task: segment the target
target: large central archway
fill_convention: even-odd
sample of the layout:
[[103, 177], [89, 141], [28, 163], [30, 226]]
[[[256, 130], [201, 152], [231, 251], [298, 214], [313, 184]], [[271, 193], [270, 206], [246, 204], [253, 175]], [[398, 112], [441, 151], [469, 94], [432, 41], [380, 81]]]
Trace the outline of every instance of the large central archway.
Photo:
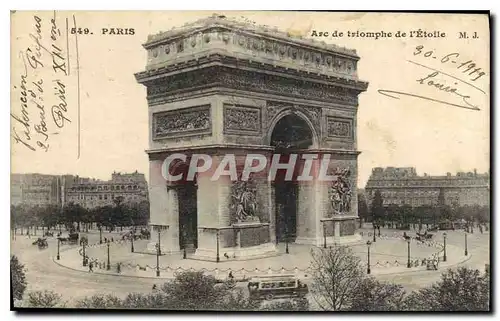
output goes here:
[[[297, 213], [299, 206], [299, 185], [295, 178], [300, 166], [296, 164], [295, 169], [295, 173], [292, 180], [285, 180], [285, 170], [278, 171], [274, 182], [275, 194], [275, 223], [276, 243], [282, 242], [288, 239], [288, 242], [294, 242], [297, 236]], [[270, 145], [275, 147], [275, 153], [281, 155], [280, 162], [288, 162], [291, 153], [300, 153], [301, 150], [305, 150], [313, 146], [315, 142], [315, 134], [306, 119], [294, 113], [287, 113], [276, 122], [270, 136]]]

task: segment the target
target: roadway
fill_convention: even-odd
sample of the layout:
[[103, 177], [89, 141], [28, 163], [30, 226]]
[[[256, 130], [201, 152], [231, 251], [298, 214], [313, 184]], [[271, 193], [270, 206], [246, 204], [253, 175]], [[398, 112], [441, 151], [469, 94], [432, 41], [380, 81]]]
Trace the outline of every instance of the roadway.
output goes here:
[[[49, 248], [40, 251], [37, 246], [31, 244], [36, 238], [29, 239], [24, 235], [17, 235], [15, 240], [11, 240], [11, 253], [17, 256], [27, 269], [26, 273], [28, 285], [28, 291], [39, 290], [52, 290], [62, 295], [64, 300], [70, 301], [99, 293], [115, 295], [119, 297], [123, 297], [132, 292], [147, 293], [151, 291], [153, 284], [159, 284], [165, 281], [152, 278], [140, 278], [124, 276], [97, 274], [73, 270], [57, 265], [53, 260], [57, 252], [57, 242], [55, 238], [48, 238]], [[407, 290], [414, 290], [438, 281], [443, 270], [436, 271], [420, 271], [377, 276], [378, 280], [398, 283], [404, 285]], [[468, 250], [472, 257], [461, 265], [479, 269], [483, 272], [485, 264], [489, 262], [489, 234], [476, 232], [468, 235]], [[464, 246], [464, 233], [448, 231], [447, 243], [462, 247]], [[98, 242], [99, 234], [89, 234], [90, 243]], [[103, 234], [103, 237], [112, 237], [117, 238], [119, 234]], [[61, 260], [64, 260], [64, 251], [61, 251]], [[246, 284], [239, 284], [238, 287], [246, 288]], [[389, 230], [385, 232], [394, 232], [394, 230]], [[65, 245], [61, 249], [70, 247]], [[436, 237], [442, 236], [440, 232]]]

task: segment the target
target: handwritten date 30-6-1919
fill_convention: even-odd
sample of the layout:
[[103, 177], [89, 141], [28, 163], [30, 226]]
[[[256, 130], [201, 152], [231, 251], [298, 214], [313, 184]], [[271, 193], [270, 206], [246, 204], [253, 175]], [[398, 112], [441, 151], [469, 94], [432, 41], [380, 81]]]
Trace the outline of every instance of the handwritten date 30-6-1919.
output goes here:
[[[421, 99], [456, 107], [473, 110], [480, 110], [478, 104], [473, 102], [475, 100], [474, 93], [480, 92], [482, 94], [487, 94], [476, 82], [487, 73], [471, 59], [465, 59], [461, 60], [461, 55], [457, 52], [448, 53], [440, 56], [433, 50], [424, 49], [423, 45], [416, 46], [412, 56], [421, 57], [427, 60], [422, 63], [411, 60], [406, 61], [424, 69], [428, 72], [415, 80], [418, 84], [435, 90], [437, 96], [430, 97], [419, 94], [393, 90], [379, 89], [379, 93], [392, 98], [400, 99], [400, 96], [407, 96]], [[433, 61], [438, 62], [438, 66], [432, 64]], [[440, 69], [441, 67], [446, 68], [446, 72]], [[424, 64], [428, 60], [429, 65]]]

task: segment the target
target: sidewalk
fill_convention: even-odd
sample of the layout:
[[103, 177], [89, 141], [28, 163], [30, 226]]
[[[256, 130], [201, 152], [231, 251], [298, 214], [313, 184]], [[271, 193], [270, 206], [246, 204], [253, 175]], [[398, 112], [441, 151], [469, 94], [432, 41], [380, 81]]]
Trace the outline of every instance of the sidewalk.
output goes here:
[[[185, 260], [182, 253], [162, 255], [159, 257], [160, 277], [157, 278], [156, 255], [130, 252], [130, 243], [116, 242], [110, 246], [110, 269], [107, 271], [107, 249], [105, 244], [95, 244], [88, 247], [86, 253], [93, 265], [94, 273], [98, 273], [133, 277], [170, 279], [175, 277], [176, 273], [187, 271], [201, 271], [221, 279], [226, 279], [230, 271], [236, 279], [244, 279], [258, 275], [294, 274], [301, 278], [306, 279], [311, 277], [311, 270], [309, 266], [311, 260], [310, 251], [312, 247], [303, 245], [289, 244], [290, 254], [285, 254], [282, 243], [278, 256], [244, 261], [225, 261], [223, 256], [220, 263], [203, 261], [192, 259], [188, 256]], [[441, 244], [433, 242], [433, 244], [425, 245], [412, 244], [412, 253], [420, 251], [422, 256], [411, 257], [411, 268], [407, 268], [407, 259], [403, 253], [387, 254], [375, 254], [371, 261], [371, 274], [375, 276], [426, 271], [427, 267], [423, 264], [422, 260], [433, 256], [424, 253], [433, 253], [440, 256], [438, 271], [440, 274], [442, 270], [459, 264], [470, 258], [465, 256], [462, 248], [447, 244], [447, 262], [442, 262], [443, 253]], [[54, 257], [54, 262], [64, 267], [88, 273], [90, 268], [82, 266], [81, 247], [61, 251], [61, 260], [57, 261]], [[401, 247], [401, 239], [378, 238], [378, 246], [383, 249], [396, 245]], [[366, 257], [366, 245], [362, 246], [353, 246], [354, 252], [360, 257], [363, 265], [367, 266]], [[118, 274], [117, 262], [121, 262], [121, 270]], [[135, 243], [138, 250], [141, 246], [140, 241]]]

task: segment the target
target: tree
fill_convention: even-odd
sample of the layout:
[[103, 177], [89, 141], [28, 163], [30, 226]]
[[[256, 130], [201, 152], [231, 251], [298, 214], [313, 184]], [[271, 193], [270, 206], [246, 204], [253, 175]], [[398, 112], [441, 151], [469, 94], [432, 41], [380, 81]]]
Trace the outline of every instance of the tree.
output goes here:
[[177, 275], [174, 280], [166, 283], [162, 286], [161, 291], [163, 295], [163, 308], [178, 310], [218, 310], [223, 311], [227, 310], [240, 311], [256, 310], [259, 304], [246, 298], [241, 289], [235, 289], [209, 275], [205, 275], [201, 272], [184, 272]]
[[175, 310], [177, 309], [172, 303], [168, 301], [168, 296], [161, 292], [157, 292], [153, 293], [146, 294], [138, 293], [129, 293], [122, 303], [122, 307], [129, 309], [164, 309]]
[[178, 275], [174, 280], [163, 285], [162, 290], [167, 296], [170, 302], [181, 309], [192, 310], [205, 310], [214, 309], [217, 305], [218, 301], [224, 294], [224, 288], [216, 285], [218, 285], [218, 281], [212, 276], [205, 275], [201, 272], [186, 272]]
[[21, 264], [16, 256], [11, 256], [10, 264], [11, 278], [11, 283], [13, 295], [14, 299], [22, 300], [27, 285], [25, 273], [24, 269], [24, 265]]
[[402, 229], [408, 230], [409, 228], [410, 230], [410, 225], [412, 220], [413, 214], [413, 209], [410, 205], [404, 204], [400, 209], [401, 215]]
[[28, 299], [27, 303], [29, 307], [46, 308], [60, 307], [64, 307], [65, 303], [61, 299], [61, 295], [58, 294], [52, 291], [44, 290], [46, 291], [36, 291], [28, 293]]
[[85, 217], [87, 210], [84, 208], [79, 204], [70, 203], [65, 206], [64, 205], [63, 212], [64, 222], [66, 226], [70, 228], [73, 227], [75, 222], [77, 223], [77, 231], [80, 231], [80, 223], [83, 217]]
[[360, 223], [360, 229], [362, 226], [362, 222], [365, 221], [366, 222], [368, 218], [368, 206], [364, 194], [360, 193], [358, 193], [358, 215], [360, 218], [359, 225]]
[[385, 211], [383, 204], [383, 201], [380, 190], [375, 190], [373, 200], [371, 206], [371, 211], [372, 221], [375, 222], [379, 222], [384, 219], [383, 218]]
[[260, 307], [259, 311], [308, 311], [309, 309], [309, 304], [307, 300], [308, 299], [294, 299], [286, 301], [271, 302]]
[[404, 305], [405, 292], [403, 286], [394, 284], [378, 282], [374, 277], [366, 277], [359, 284], [350, 305], [347, 310], [352, 311], [400, 311], [403, 309]]
[[482, 275], [479, 270], [470, 269], [465, 267], [461, 267], [456, 270], [450, 269], [442, 274], [441, 280], [429, 287], [411, 293], [405, 301], [406, 310], [429, 311], [489, 311], [490, 289], [490, 277], [488, 272]]
[[352, 299], [356, 296], [356, 292], [364, 276], [364, 269], [360, 263], [360, 259], [354, 255], [351, 249], [345, 246], [336, 246], [328, 249], [317, 249], [312, 251], [312, 262], [311, 267], [312, 271], [312, 281], [311, 288], [313, 297], [320, 308], [324, 310], [328, 310], [339, 311], [348, 308], [353, 304]]
[[89, 309], [118, 309], [124, 307], [121, 299], [111, 294], [107, 295], [97, 294], [90, 297], [86, 297], [75, 302], [75, 306], [78, 308]]

